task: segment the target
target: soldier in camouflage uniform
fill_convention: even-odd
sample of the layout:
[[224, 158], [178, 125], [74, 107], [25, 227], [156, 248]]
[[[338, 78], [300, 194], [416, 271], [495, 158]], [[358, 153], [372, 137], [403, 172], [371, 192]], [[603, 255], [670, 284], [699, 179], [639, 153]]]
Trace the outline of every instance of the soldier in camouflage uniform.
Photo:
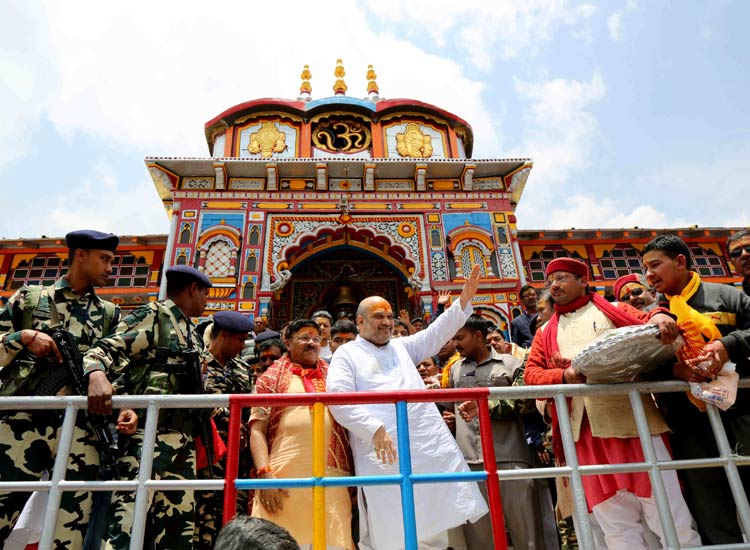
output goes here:
[[[211, 281], [198, 270], [187, 266], [173, 266], [166, 271], [168, 297], [165, 301], [150, 303], [127, 315], [117, 326], [113, 333], [88, 350], [84, 358], [84, 370], [92, 377], [96, 371], [111, 372], [115, 380], [108, 393], [129, 394], [161, 394], [198, 393], [197, 389], [190, 386], [189, 365], [194, 354], [204, 355], [203, 343], [190, 318], [200, 316], [205, 309]], [[197, 432], [197, 423], [189, 411], [182, 409], [164, 409], [159, 415], [152, 474], [154, 479], [192, 480], [196, 478], [196, 455], [194, 436]], [[149, 509], [147, 531], [155, 547], [173, 550], [191, 549], [194, 526], [194, 499], [192, 491], [155, 492]], [[107, 535], [109, 547], [124, 550], [129, 548], [135, 503], [135, 493], [114, 493]], [[118, 462], [119, 470], [126, 478], [137, 478], [143, 437], [144, 417]]]
[[[232, 311], [215, 313], [208, 348], [210, 355], [206, 370], [206, 393], [231, 394], [247, 394], [252, 392], [247, 365], [238, 358], [253, 327], [253, 323], [246, 315]], [[196, 518], [194, 548], [204, 550], [212, 550], [221, 526], [223, 513], [223, 491], [210, 492], [196, 492]], [[246, 424], [249, 420], [250, 408], [244, 410], [240, 446], [239, 477], [249, 477], [249, 462], [248, 435], [245, 431]], [[220, 436], [227, 442], [228, 436], [229, 408], [221, 408], [213, 411], [213, 418]], [[247, 514], [248, 498], [246, 491], [238, 491], [237, 512], [241, 514]], [[214, 467], [214, 477], [223, 478], [225, 471], [225, 461], [221, 460]], [[198, 477], [202, 479], [210, 479], [208, 468], [198, 470]]]
[[[82, 353], [118, 321], [119, 311], [114, 305], [99, 298], [92, 287], [105, 285], [112, 270], [112, 262], [118, 242], [116, 235], [84, 230], [66, 234], [70, 265], [67, 274], [48, 287], [24, 286], [14, 294], [0, 314], [0, 396], [31, 396], [40, 394], [43, 387], [52, 386], [51, 378], [63, 373], [58, 349], [48, 333], [58, 327], [68, 330], [74, 337]], [[62, 421], [62, 413], [54, 411], [12, 412], [3, 410], [0, 414], [0, 481], [38, 481], [45, 470], [52, 471], [56, 453], [58, 431]], [[65, 491], [62, 496], [55, 535], [55, 548], [81, 549], [90, 514], [92, 497], [90, 492]], [[77, 417], [66, 475], [66, 480], [96, 480], [100, 463], [94, 435], [82, 412]], [[28, 498], [28, 493], [4, 492], [0, 494], [0, 548], [4, 544]], [[134, 430], [137, 419], [133, 411], [122, 411], [119, 416], [118, 429], [128, 431]], [[89, 391], [90, 399], [99, 399], [101, 389], [96, 379], [90, 381]], [[63, 377], [54, 390], [59, 394], [72, 393]]]

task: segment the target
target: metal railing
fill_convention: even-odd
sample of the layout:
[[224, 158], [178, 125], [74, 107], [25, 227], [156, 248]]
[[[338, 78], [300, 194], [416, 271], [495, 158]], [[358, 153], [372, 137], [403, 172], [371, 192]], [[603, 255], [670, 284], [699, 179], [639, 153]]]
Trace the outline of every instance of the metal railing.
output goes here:
[[[573, 496], [575, 526], [581, 549], [587, 550], [595, 548], [582, 481], [584, 475], [642, 472], [649, 473], [654, 498], [667, 547], [678, 549], [679, 544], [660, 472], [664, 470], [721, 467], [725, 470], [738, 513], [739, 522], [747, 540], [750, 536], [750, 507], [739, 476], [738, 466], [750, 466], [750, 456], [737, 455], [730, 447], [718, 410], [709, 404], [707, 414], [720, 452], [717, 458], [657, 461], [640, 394], [687, 391], [685, 382], [664, 382], [606, 385], [560, 385], [425, 391], [297, 394], [122, 396], [113, 398], [115, 408], [146, 409], [146, 417], [142, 452], [137, 479], [105, 481], [65, 481], [65, 473], [78, 410], [86, 407], [86, 397], [0, 397], [0, 410], [40, 410], [65, 409], [55, 463], [49, 481], [0, 482], [0, 491], [47, 491], [49, 496], [39, 546], [40, 550], [51, 549], [62, 491], [135, 491], [136, 499], [130, 549], [140, 550], [143, 545], [150, 492], [158, 490], [223, 490], [225, 522], [233, 516], [237, 489], [313, 487], [313, 549], [325, 549], [325, 486], [400, 485], [406, 550], [417, 550], [413, 484], [467, 481], [486, 481], [495, 548], [506, 549], [506, 543], [499, 480], [570, 477]], [[278, 479], [238, 479], [240, 424], [243, 407], [313, 405], [313, 472], [310, 478]], [[324, 405], [346, 405], [363, 403], [394, 403], [397, 411], [399, 474], [384, 476], [325, 477]], [[226, 475], [225, 480], [151, 480], [159, 411], [163, 409], [230, 407], [230, 417]], [[460, 401], [476, 400], [479, 406], [479, 421], [485, 471], [453, 473], [412, 473], [410, 458], [407, 403]], [[566, 466], [497, 471], [487, 399], [553, 398], [557, 406], [563, 447], [567, 461]], [[645, 459], [639, 463], [580, 466], [578, 462], [568, 412], [566, 397], [600, 396], [605, 395], [629, 395]], [[722, 549], [750, 548], [750, 543], [712, 546]], [[750, 380], [740, 380], [740, 387], [750, 387]]]

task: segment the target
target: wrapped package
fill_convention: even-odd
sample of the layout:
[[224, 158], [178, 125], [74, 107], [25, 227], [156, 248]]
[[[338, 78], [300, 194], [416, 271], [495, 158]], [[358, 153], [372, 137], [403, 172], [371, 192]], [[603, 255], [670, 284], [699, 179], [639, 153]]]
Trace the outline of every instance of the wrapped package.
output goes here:
[[617, 328], [603, 334], [573, 358], [571, 364], [575, 371], [587, 376], [587, 383], [612, 383], [636, 381], [644, 373], [650, 371], [672, 358], [683, 342], [680, 337], [669, 345], [662, 344], [659, 338], [660, 333], [657, 326], [648, 324]]

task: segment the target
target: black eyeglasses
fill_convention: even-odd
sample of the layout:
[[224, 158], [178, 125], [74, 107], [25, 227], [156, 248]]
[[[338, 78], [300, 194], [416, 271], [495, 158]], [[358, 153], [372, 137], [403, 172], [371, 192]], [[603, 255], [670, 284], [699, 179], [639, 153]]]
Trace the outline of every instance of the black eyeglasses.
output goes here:
[[628, 293], [620, 297], [619, 302], [629, 302], [631, 299], [642, 295], [645, 290], [646, 289], [642, 287], [638, 287], [633, 289]]
[[735, 259], [739, 258], [742, 254], [744, 252], [748, 252], [746, 253], [750, 254], [750, 244], [742, 246], [739, 246], [730, 251], [729, 254], [730, 258]]

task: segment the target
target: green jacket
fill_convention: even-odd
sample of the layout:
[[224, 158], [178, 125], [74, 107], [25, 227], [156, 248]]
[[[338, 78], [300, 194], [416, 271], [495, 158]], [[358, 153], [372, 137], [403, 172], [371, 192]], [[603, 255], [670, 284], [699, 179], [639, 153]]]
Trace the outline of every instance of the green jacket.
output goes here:
[[[194, 324], [182, 312], [172, 300], [168, 299], [162, 302], [152, 302], [135, 310], [123, 318], [111, 334], [89, 349], [84, 356], [84, 374], [99, 370], [106, 371], [112, 380], [117, 394], [165, 394], [194, 393], [187, 388], [187, 380], [185, 351], [197, 351], [201, 357], [205, 356], [203, 342], [196, 332]], [[172, 321], [174, 317], [177, 327]]]
[[40, 360], [29, 353], [21, 342], [21, 330], [31, 329], [49, 333], [54, 324], [53, 306], [56, 310], [61, 328], [68, 330], [74, 337], [82, 353], [105, 335], [111, 326], [117, 323], [121, 311], [117, 306], [98, 297], [92, 287], [80, 296], [73, 291], [64, 276], [48, 287], [36, 286], [24, 286], [15, 293], [0, 312], [0, 379], [2, 383], [0, 395], [34, 395], [36, 388], [49, 374], [54, 365], [46, 360]]

